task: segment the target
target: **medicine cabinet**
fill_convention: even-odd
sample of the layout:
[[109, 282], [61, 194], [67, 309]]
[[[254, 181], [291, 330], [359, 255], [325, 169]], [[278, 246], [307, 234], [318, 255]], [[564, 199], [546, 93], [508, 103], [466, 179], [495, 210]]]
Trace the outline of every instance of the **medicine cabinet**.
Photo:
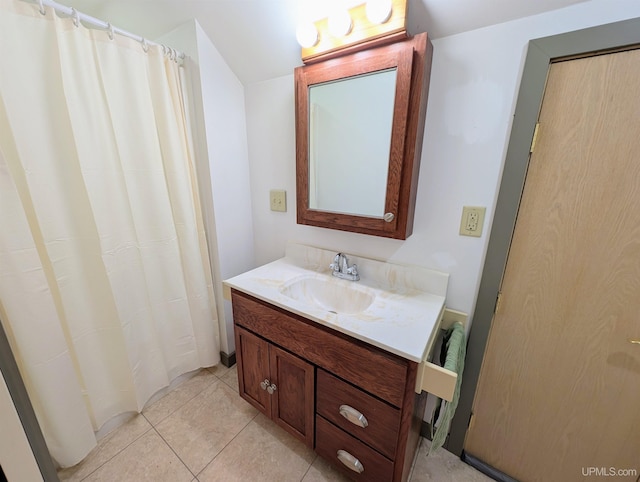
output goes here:
[[425, 32], [408, 39], [299, 67], [295, 70], [296, 126], [297, 222], [302, 224], [406, 240], [412, 231], [432, 54], [432, 46]]

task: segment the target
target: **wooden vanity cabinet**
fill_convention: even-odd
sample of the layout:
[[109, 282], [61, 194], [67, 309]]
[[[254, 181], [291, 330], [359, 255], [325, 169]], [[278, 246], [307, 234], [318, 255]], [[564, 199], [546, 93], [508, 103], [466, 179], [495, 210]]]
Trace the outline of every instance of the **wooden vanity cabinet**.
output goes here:
[[[417, 364], [232, 289], [231, 293], [233, 308], [240, 395], [288, 431], [302, 440], [353, 480], [406, 481], [416, 452], [427, 393], [416, 395], [415, 390]], [[266, 379], [277, 386], [270, 395], [261, 385]]]
[[256, 408], [288, 432], [306, 443], [309, 447], [313, 447], [314, 435], [314, 366], [240, 327], [236, 325], [235, 330], [240, 395]]

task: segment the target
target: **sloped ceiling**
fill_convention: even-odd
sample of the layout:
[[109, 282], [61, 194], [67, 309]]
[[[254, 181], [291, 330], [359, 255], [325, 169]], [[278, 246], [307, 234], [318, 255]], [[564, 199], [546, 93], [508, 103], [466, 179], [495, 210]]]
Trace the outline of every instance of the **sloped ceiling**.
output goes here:
[[[300, 51], [295, 38], [295, 29], [297, 20], [308, 0], [68, 0], [57, 0], [63, 4], [73, 6], [82, 12], [110, 22], [119, 27], [150, 39], [157, 38], [192, 18], [197, 20], [231, 68], [245, 85], [251, 83], [290, 74], [295, 66], [300, 65]], [[430, 33], [432, 39], [451, 35], [536, 14], [591, 0], [409, 0], [410, 24]], [[363, 4], [363, 0], [345, 0], [346, 5]], [[328, 0], [320, 0], [320, 4], [329, 4]]]

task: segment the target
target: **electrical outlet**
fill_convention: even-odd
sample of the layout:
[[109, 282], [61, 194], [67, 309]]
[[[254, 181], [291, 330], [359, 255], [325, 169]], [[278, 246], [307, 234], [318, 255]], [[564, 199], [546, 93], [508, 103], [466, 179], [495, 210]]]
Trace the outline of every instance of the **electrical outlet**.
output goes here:
[[286, 212], [286, 190], [270, 190], [270, 209], [273, 211]]
[[481, 237], [486, 208], [485, 207], [469, 206], [464, 206], [460, 226], [460, 235], [477, 237]]
[[472, 210], [468, 212], [468, 213], [466, 221], [466, 230], [475, 232], [478, 228], [478, 220], [479, 216], [477, 211], [473, 210]]

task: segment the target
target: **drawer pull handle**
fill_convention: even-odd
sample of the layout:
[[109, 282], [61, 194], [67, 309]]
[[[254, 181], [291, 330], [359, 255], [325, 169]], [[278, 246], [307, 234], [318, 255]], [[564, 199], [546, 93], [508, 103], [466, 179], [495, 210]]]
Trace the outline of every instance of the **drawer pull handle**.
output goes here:
[[364, 471], [364, 467], [360, 461], [355, 457], [349, 453], [343, 450], [338, 450], [337, 455], [338, 459], [348, 468], [353, 471], [358, 473], [362, 473]]
[[346, 419], [352, 423], [365, 429], [368, 425], [368, 422], [365, 416], [360, 412], [352, 407], [348, 405], [341, 405], [339, 409], [340, 414]]
[[262, 390], [267, 390], [267, 389], [270, 385], [270, 381], [267, 379], [266, 379], [260, 383], [260, 386]]

